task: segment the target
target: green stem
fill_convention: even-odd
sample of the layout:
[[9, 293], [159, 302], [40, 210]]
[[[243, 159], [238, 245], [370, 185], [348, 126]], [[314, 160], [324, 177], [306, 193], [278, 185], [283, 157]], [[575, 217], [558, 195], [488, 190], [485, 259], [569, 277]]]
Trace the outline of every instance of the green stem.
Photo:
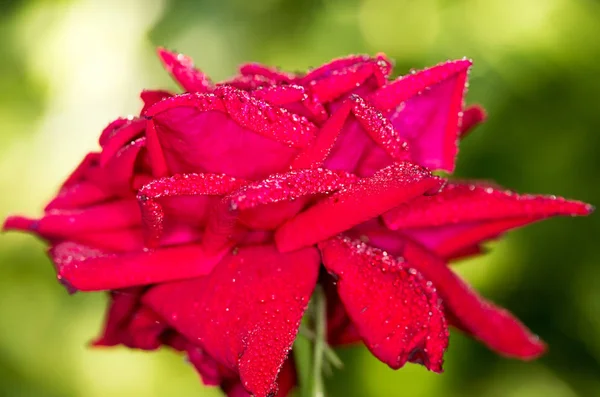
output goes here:
[[313, 294], [314, 310], [314, 328], [315, 336], [313, 352], [313, 363], [311, 395], [313, 397], [324, 397], [323, 367], [323, 362], [325, 351], [326, 325], [326, 306], [325, 295], [320, 285], [317, 285]]
[[[328, 343], [324, 342], [324, 356], [327, 362], [337, 369], [343, 369], [343, 363], [335, 351]], [[302, 323], [299, 330], [299, 335], [313, 342], [316, 340], [316, 336], [314, 332], [308, 328]]]
[[309, 306], [302, 321], [293, 349], [299, 384], [299, 397], [325, 397], [324, 375], [332, 373], [333, 368], [342, 368], [342, 363], [334, 351], [327, 343], [327, 329], [326, 296], [321, 286], [317, 285], [312, 296]]
[[[298, 389], [300, 397], [310, 397], [311, 388], [307, 386], [311, 383], [312, 372], [311, 368], [312, 364], [312, 342], [309, 338], [305, 337], [301, 334], [299, 334], [294, 344], [293, 349], [294, 358], [298, 375], [299, 388]], [[303, 322], [306, 322], [306, 318]]]

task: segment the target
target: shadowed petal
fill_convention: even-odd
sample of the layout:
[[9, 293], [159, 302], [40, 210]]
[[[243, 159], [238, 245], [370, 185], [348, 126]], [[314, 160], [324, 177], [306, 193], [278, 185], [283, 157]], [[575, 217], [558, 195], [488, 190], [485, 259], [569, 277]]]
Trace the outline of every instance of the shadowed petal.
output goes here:
[[240, 247], [238, 252], [227, 257], [206, 277], [175, 283], [161, 285], [151, 289], [143, 300], [180, 332], [197, 343], [221, 364], [239, 373], [242, 384], [247, 391], [258, 397], [265, 397], [276, 391], [275, 381], [295, 338], [300, 321], [316, 282], [319, 264], [319, 254], [313, 247], [282, 255], [272, 246]]
[[104, 327], [103, 334], [91, 343], [95, 346], [114, 346], [122, 343], [125, 339], [124, 334], [132, 316], [139, 307], [139, 301], [143, 288], [130, 288], [127, 289], [111, 291], [109, 301]]
[[338, 293], [337, 282], [334, 276], [329, 276], [320, 281], [324, 288], [326, 296], [327, 308], [327, 342], [332, 346], [353, 344], [363, 341], [351, 320]]
[[442, 372], [443, 355], [448, 345], [448, 331], [442, 308], [434, 288], [414, 270], [407, 267], [381, 250], [370, 247], [358, 240], [337, 237], [332, 239], [319, 243], [325, 267], [338, 277], [337, 285], [339, 294], [351, 319], [371, 352], [381, 360], [394, 369], [400, 368], [408, 361], [421, 363], [431, 371]]
[[236, 373], [225, 368], [199, 347], [188, 341], [186, 350], [188, 359], [200, 376], [204, 385], [209, 386], [214, 386], [225, 385], [231, 382], [231, 379], [236, 379]]

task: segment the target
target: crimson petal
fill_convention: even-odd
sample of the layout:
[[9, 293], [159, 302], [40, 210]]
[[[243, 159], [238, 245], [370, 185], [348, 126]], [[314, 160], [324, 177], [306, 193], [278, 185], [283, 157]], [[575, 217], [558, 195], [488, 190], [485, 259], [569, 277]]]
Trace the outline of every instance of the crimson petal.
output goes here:
[[298, 85], [286, 85], [284, 86], [274, 86], [258, 89], [253, 91], [253, 95], [257, 98], [265, 101], [273, 105], [283, 105], [295, 102], [299, 102], [303, 100], [306, 95], [303, 87]]
[[279, 249], [284, 252], [311, 245], [335, 235], [370, 219], [378, 216], [401, 203], [405, 202], [426, 193], [434, 192], [439, 189], [441, 180], [422, 167], [408, 162], [403, 162], [391, 165], [379, 171], [369, 178], [364, 178], [344, 189], [320, 201], [305, 211], [293, 218], [277, 229], [275, 236], [275, 240]]
[[138, 251], [144, 249], [144, 235], [141, 226], [132, 228], [104, 231], [80, 233], [69, 237], [72, 241], [103, 250], [114, 252], [123, 252]]
[[404, 160], [408, 157], [406, 152], [408, 148], [408, 144], [399, 134], [391, 123], [375, 108], [357, 95], [353, 95], [348, 99], [353, 103], [352, 111], [358, 121], [364, 129], [378, 146], [385, 150], [390, 157], [396, 161]]
[[158, 48], [157, 52], [166, 69], [180, 85], [185, 90], [189, 92], [197, 92], [201, 93], [209, 91], [212, 87], [212, 84], [209, 78], [199, 70], [195, 68], [192, 59], [182, 54], [177, 54], [169, 51], [163, 48]]
[[[335, 59], [327, 63], [313, 69], [301, 78], [304, 83], [308, 82], [330, 76], [330, 75], [338, 73], [343, 70], [352, 67], [368, 62], [372, 58], [368, 55], [348, 55], [350, 56]], [[389, 69], [388, 74], [391, 72], [391, 63], [387, 60], [383, 54], [377, 56], [385, 60], [388, 64]]]
[[378, 54], [375, 59], [365, 55], [356, 55], [345, 58], [338, 59], [315, 69], [310, 72], [305, 76], [298, 79], [298, 83], [307, 87], [312, 97], [323, 103], [327, 103], [351, 93], [363, 90], [367, 87], [361, 87], [367, 83], [374, 79], [373, 87], [368, 87], [370, 89], [375, 89], [384, 85], [391, 71], [391, 62], [382, 54]]
[[435, 197], [421, 197], [408, 204], [403, 204], [383, 215], [386, 225], [393, 230], [399, 230], [422, 243], [444, 257], [453, 255], [457, 252], [479, 243], [484, 240], [495, 237], [507, 230], [553, 216], [564, 215], [589, 215], [593, 209], [591, 205], [576, 201], [572, 201], [553, 196], [529, 195], [521, 195], [487, 185], [481, 185], [461, 183], [450, 183]]
[[[272, 397], [285, 397], [289, 396], [297, 381], [295, 369], [291, 357], [287, 359], [282, 367], [277, 380], [279, 391]], [[228, 397], [253, 397], [246, 390], [238, 379], [232, 381], [230, 380], [221, 383], [221, 387]]]
[[246, 92], [231, 87], [221, 86], [212, 94], [185, 94], [161, 101], [148, 110], [146, 115], [152, 118], [153, 130], [149, 128], [149, 146], [152, 158], [162, 163], [161, 154], [172, 173], [197, 172], [222, 173], [236, 177], [251, 178], [265, 177], [270, 174], [284, 170], [298, 150], [309, 145], [316, 132], [316, 126], [303, 117], [269, 104], [252, 96]]
[[140, 288], [132, 288], [128, 289], [110, 291], [109, 303], [105, 321], [104, 329], [101, 336], [96, 339], [92, 344], [95, 346], [114, 346], [122, 343], [125, 338], [123, 334], [127, 327], [135, 310], [139, 307], [139, 300], [143, 290]]
[[229, 204], [229, 208], [240, 211], [240, 220], [246, 225], [252, 228], [263, 229], [273, 229], [300, 211], [305, 204], [307, 199], [316, 194], [330, 194], [358, 181], [355, 175], [318, 168], [316, 169], [296, 170], [286, 173], [273, 175], [264, 180], [246, 185], [234, 192], [226, 198]]
[[135, 200], [119, 200], [83, 209], [63, 210], [49, 210], [42, 218], [38, 220], [17, 216], [8, 217], [4, 225], [5, 230], [15, 230], [32, 231], [46, 238], [76, 238], [79, 233], [94, 232], [110, 230], [116, 230], [141, 224], [141, 218]]
[[471, 106], [464, 110], [463, 115], [461, 120], [461, 124], [460, 128], [459, 135], [461, 139], [469, 135], [474, 128], [485, 121], [487, 117], [485, 110], [480, 106], [474, 105], [476, 106]]
[[[90, 171], [98, 167], [100, 155], [100, 153], [94, 152], [89, 152], [84, 158], [81, 162], [65, 181], [61, 187], [62, 188], [68, 187], [86, 180]], [[116, 125], [123, 125], [121, 124], [127, 121], [124, 119], [119, 119], [110, 124], [105, 130], [104, 135], [107, 130], [112, 131], [111, 126]]]
[[235, 374], [223, 367], [199, 347], [189, 342], [188, 341], [186, 350], [188, 359], [200, 376], [204, 385], [209, 386], [216, 386], [228, 384], [231, 380], [227, 378], [235, 378]]
[[55, 265], [59, 280], [71, 288], [83, 291], [109, 290], [157, 283], [201, 276], [209, 273], [222, 256], [207, 255], [199, 246], [186, 245], [149, 251], [132, 252], [119, 254], [107, 252], [72, 242], [64, 242], [54, 246], [49, 250], [49, 254]]
[[261, 76], [275, 83], [290, 83], [296, 76], [292, 74], [281, 71], [275, 68], [270, 67], [257, 63], [247, 63], [240, 66], [239, 70], [241, 75], [248, 76], [256, 75]]
[[121, 148], [132, 141], [136, 140], [145, 130], [146, 121], [143, 119], [132, 119], [126, 124], [115, 130], [107, 137], [105, 137], [102, 151], [100, 155], [99, 164], [101, 166], [105, 166], [109, 159], [110, 159], [118, 153]]
[[164, 99], [174, 96], [175, 95], [167, 91], [161, 90], [143, 90], [140, 95], [141, 98], [144, 104], [143, 108], [140, 112], [141, 115], [144, 115], [147, 110], [156, 103], [161, 101]]
[[207, 277], [156, 286], [145, 295], [144, 301], [182, 334], [196, 342], [221, 364], [239, 373], [241, 381], [247, 391], [258, 397], [267, 397], [276, 391], [275, 380], [292, 346], [301, 318], [317, 280], [320, 256], [315, 248], [309, 248], [286, 254], [279, 253], [275, 246], [261, 246], [241, 247], [239, 251], [226, 257]]
[[350, 317], [370, 351], [381, 360], [394, 369], [400, 368], [408, 361], [422, 363], [431, 371], [442, 372], [443, 355], [448, 345], [448, 331], [442, 308], [434, 288], [421, 277], [414, 269], [410, 269], [383, 251], [369, 246], [357, 240], [337, 237], [332, 239], [319, 243], [325, 267], [338, 277], [337, 285], [339, 294]]
[[[389, 165], [394, 161], [400, 161], [408, 159], [410, 155], [407, 142], [400, 136], [389, 120], [385, 118], [381, 112], [357, 95], [351, 95], [334, 113], [324, 125], [312, 146], [304, 150], [294, 161], [293, 166], [309, 162], [319, 164], [324, 156], [328, 156], [325, 163], [328, 169], [341, 169], [354, 172], [357, 165], [359, 165], [359, 176], [371, 176], [376, 171]], [[348, 118], [351, 112], [353, 119]]]
[[142, 151], [146, 145], [146, 137], [142, 137], [129, 143], [116, 152], [111, 158], [107, 160], [105, 165], [90, 172], [90, 180], [109, 191], [119, 195], [130, 195], [132, 191], [132, 186], [136, 163]]
[[404, 76], [380, 89], [370, 97], [370, 101], [381, 110], [390, 112], [388, 116], [402, 137], [408, 140], [411, 147], [412, 159], [418, 163], [429, 168], [446, 170], [451, 173], [454, 169], [454, 163], [457, 152], [457, 144], [468, 70], [473, 62], [466, 60], [447, 62], [422, 71]]
[[[159, 199], [171, 197], [194, 196], [197, 200], [185, 203], [192, 211], [201, 212], [195, 216], [204, 216], [206, 211], [199, 211], [203, 203], [197, 202], [206, 196], [226, 194], [246, 183], [246, 181], [224, 175], [208, 174], [180, 174], [170, 177], [157, 179], [142, 187], [139, 191], [137, 196], [142, 212], [142, 216], [147, 232], [147, 244], [153, 247], [157, 246], [163, 231], [165, 214]], [[182, 201], [175, 203], [181, 206]], [[194, 216], [191, 212], [188, 216]]]
[[419, 245], [408, 241], [405, 246], [404, 253], [404, 258], [427, 278], [433, 282], [443, 300], [445, 308], [458, 320], [461, 327], [491, 348], [504, 355], [526, 359], [532, 359], [537, 357], [545, 351], [545, 344], [507, 311], [497, 307], [481, 297], [461, 280], [448, 268], [444, 262]]
[[94, 183], [87, 181], [84, 181], [68, 185], [60, 189], [59, 193], [46, 206], [44, 210], [48, 211], [56, 209], [72, 209], [86, 207], [92, 205], [101, 203], [108, 200], [113, 196], [112, 192], [107, 191]]
[[327, 120], [321, 127], [315, 139], [311, 145], [303, 150], [298, 155], [293, 161], [291, 167], [292, 169], [311, 168], [316, 168], [321, 167], [331, 151], [339, 136], [352, 108], [352, 103], [346, 100]]

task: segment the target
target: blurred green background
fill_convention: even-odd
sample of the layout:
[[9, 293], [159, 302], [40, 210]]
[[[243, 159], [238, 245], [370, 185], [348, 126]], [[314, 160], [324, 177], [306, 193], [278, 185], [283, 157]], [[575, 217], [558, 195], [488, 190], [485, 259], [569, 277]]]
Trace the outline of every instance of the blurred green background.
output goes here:
[[[457, 174], [463, 177], [490, 178], [519, 191], [556, 194], [581, 199], [597, 205], [600, 200], [600, 98], [600, 2], [591, 0], [325, 0], [283, 1], [114, 0], [4, 1], [0, 1], [0, 219], [12, 212], [36, 214], [82, 155], [95, 147], [99, 131], [116, 116], [139, 112], [138, 92], [144, 88], [175, 88], [152, 52], [160, 44], [190, 54], [202, 69], [218, 80], [232, 75], [238, 62], [259, 61], [298, 71], [344, 54], [384, 52], [396, 60], [397, 74], [465, 55], [474, 60], [468, 101], [482, 103], [490, 113], [488, 122], [462, 142]], [[563, 397], [600, 395], [600, 225], [597, 215], [584, 219], [556, 219], [509, 234], [489, 255], [457, 265], [458, 271], [486, 296], [509, 308], [551, 345], [549, 355], [531, 364], [499, 358], [477, 343], [453, 332], [443, 376], [412, 365], [394, 372], [373, 358], [363, 347], [339, 352], [347, 366], [328, 381], [330, 396], [394, 396]], [[12, 234], [0, 236], [0, 396], [148, 396], [218, 396], [219, 392], [202, 387], [193, 370], [180, 357], [168, 351], [145, 353], [121, 349], [91, 350], [85, 345], [99, 330], [105, 297], [101, 294], [68, 295], [59, 284], [39, 242], [28, 236]]]

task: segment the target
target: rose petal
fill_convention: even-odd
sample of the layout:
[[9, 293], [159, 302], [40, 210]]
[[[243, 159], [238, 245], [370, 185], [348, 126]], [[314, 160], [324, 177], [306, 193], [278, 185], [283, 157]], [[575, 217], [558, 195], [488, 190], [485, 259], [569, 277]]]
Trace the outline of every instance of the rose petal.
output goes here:
[[107, 142], [114, 134], [117, 131], [124, 126], [125, 126], [131, 122], [131, 120], [128, 116], [127, 118], [119, 118], [111, 122], [105, 127], [101, 133], [98, 142], [102, 148]]
[[146, 142], [146, 137], [141, 137], [125, 146], [115, 153], [102, 167], [98, 167], [90, 170], [88, 177], [92, 182], [104, 189], [116, 195], [126, 196], [131, 194], [132, 190], [132, 185], [136, 163], [141, 152], [145, 148]]
[[388, 117], [402, 137], [408, 140], [411, 150], [412, 160], [424, 166], [435, 169], [441, 169], [452, 173], [457, 150], [457, 141], [468, 70], [472, 63], [467, 60], [447, 62], [416, 73], [404, 76], [378, 90], [370, 99], [373, 104], [380, 109], [390, 111]]
[[137, 118], [128, 121], [125, 125], [113, 131], [109, 136], [105, 138], [102, 151], [100, 155], [99, 164], [101, 166], [105, 166], [108, 161], [113, 157], [127, 144], [137, 139], [144, 132], [146, 124], [146, 120]]
[[431, 371], [442, 372], [443, 355], [448, 345], [448, 332], [442, 309], [434, 289], [413, 269], [409, 269], [382, 251], [371, 247], [357, 240], [339, 237], [319, 243], [325, 267], [338, 277], [337, 284], [339, 294], [350, 317], [371, 352], [381, 360], [394, 369], [400, 368], [408, 361], [422, 363]]
[[74, 209], [86, 207], [104, 202], [112, 198], [113, 193], [102, 188], [94, 183], [87, 181], [83, 181], [73, 184], [69, 184], [68, 186], [61, 188], [57, 195], [47, 204], [44, 210], [47, 211], [58, 209]]
[[527, 218], [511, 218], [478, 223], [476, 222], [464, 224], [437, 227], [402, 230], [402, 234], [409, 237], [414, 240], [419, 242], [443, 258], [449, 259], [455, 257], [468, 248], [481, 243], [498, 238], [505, 232], [518, 227], [524, 226], [534, 221]]
[[212, 84], [209, 78], [199, 70], [195, 68], [192, 59], [182, 54], [177, 54], [160, 47], [158, 47], [157, 52], [165, 68], [183, 89], [189, 92], [196, 92], [203, 93], [208, 91], [212, 88]]
[[318, 168], [293, 171], [282, 174], [275, 174], [261, 181], [246, 185], [231, 194], [226, 198], [229, 208], [240, 211], [240, 219], [247, 227], [259, 229], [273, 229], [300, 211], [310, 197], [319, 194], [329, 194], [339, 190], [353, 183], [357, 182], [357, 178], [350, 174], [343, 172], [337, 172]]
[[440, 179], [431, 175], [426, 169], [408, 162], [394, 164], [379, 171], [371, 177], [362, 179], [357, 183], [322, 200], [290, 220], [276, 230], [275, 240], [279, 249], [283, 252], [291, 251], [298, 248], [311, 245], [335, 235], [381, 214], [403, 202], [407, 201], [426, 193], [437, 190], [440, 185]]
[[319, 254], [313, 247], [281, 255], [274, 246], [240, 247], [238, 253], [225, 258], [207, 277], [175, 283], [160, 285], [151, 289], [143, 300], [174, 327], [191, 340], [195, 341], [221, 364], [239, 373], [241, 381], [247, 391], [258, 397], [266, 397], [276, 390], [275, 381], [295, 338], [300, 321], [317, 279], [319, 264]]
[[[323, 127], [312, 146], [300, 153], [294, 162], [294, 166], [312, 162], [316, 164], [321, 163], [323, 156], [328, 156], [325, 163], [327, 168], [343, 170], [354, 172], [358, 164], [360, 170], [365, 157], [369, 157], [369, 171], [363, 166], [364, 174], [361, 176], [370, 176], [376, 171], [389, 165], [394, 161], [406, 160], [409, 155], [407, 143], [400, 136], [391, 123], [376, 109], [359, 96], [351, 95], [335, 112], [331, 118]], [[349, 118], [351, 112], [353, 117]]]
[[380, 54], [375, 58], [361, 55], [338, 59], [320, 67], [315, 69], [302, 78], [298, 79], [298, 83], [307, 87], [312, 97], [317, 99], [323, 103], [330, 102], [345, 95], [353, 93], [360, 93], [365, 90], [370, 91], [384, 85], [391, 71], [391, 64], [384, 55]]
[[456, 252], [479, 243], [486, 239], [493, 238], [510, 229], [528, 224], [548, 217], [562, 215], [589, 215], [593, 209], [591, 205], [576, 201], [572, 201], [553, 196], [529, 195], [521, 195], [487, 185], [481, 185], [461, 183], [450, 183], [435, 197], [420, 197], [407, 204], [403, 204], [383, 215], [383, 219], [389, 228], [411, 236], [444, 257], [453, 256]]
[[485, 110], [480, 106], [474, 105], [476, 106], [471, 106], [464, 110], [463, 115], [461, 120], [461, 124], [459, 133], [460, 139], [464, 138], [471, 133], [474, 128], [485, 121], [487, 117]]
[[94, 248], [71, 242], [64, 242], [54, 246], [49, 250], [49, 254], [55, 265], [59, 280], [68, 286], [78, 290], [87, 291], [107, 290], [138, 286], [201, 276], [209, 273], [222, 256], [214, 255], [208, 255], [197, 245], [184, 245], [152, 251], [133, 252], [118, 254], [105, 252]]
[[151, 119], [147, 121], [146, 130], [146, 145], [148, 152], [148, 159], [150, 160], [150, 164], [152, 175], [156, 178], [165, 177], [169, 175], [169, 170], [163, 149], [160, 142], [155, 122]]
[[298, 154], [291, 165], [291, 169], [314, 168], [322, 167], [324, 161], [328, 158], [331, 151], [339, 136], [352, 108], [352, 102], [346, 101], [338, 108], [319, 130], [312, 144]]
[[[372, 59], [369, 55], [348, 55], [350, 56], [335, 59], [309, 71], [305, 76], [301, 77], [304, 83], [331, 76], [349, 68], [366, 63]], [[391, 62], [388, 61], [383, 54], [378, 54], [378, 58], [385, 60], [388, 64], [389, 71], [387, 73], [391, 73]]]
[[122, 343], [127, 347], [145, 350], [156, 350], [162, 345], [161, 334], [167, 330], [167, 324], [155, 313], [147, 307], [142, 306], [134, 313], [127, 327], [126, 333], [127, 339]]
[[[165, 100], [148, 110], [147, 115], [153, 117], [152, 121], [169, 170], [174, 173], [199, 172], [219, 173], [251, 179], [265, 177], [270, 174], [284, 170], [299, 148], [307, 146], [312, 140], [317, 128], [305, 118], [291, 113], [284, 109], [275, 107], [252, 97], [248, 93], [229, 87], [219, 87], [216, 95], [182, 95]], [[161, 157], [157, 153], [151, 155], [157, 158]]]
[[287, 73], [271, 67], [257, 63], [247, 63], [240, 66], [239, 70], [241, 75], [258, 75], [270, 80], [276, 83], [289, 83], [297, 77], [293, 74]]
[[[290, 356], [285, 362], [278, 376], [277, 381], [279, 388], [278, 392], [272, 396], [274, 397], [288, 397], [296, 384], [296, 375], [294, 367]], [[246, 390], [238, 379], [226, 382], [221, 384], [222, 390], [226, 393], [227, 397], [253, 397]]]
[[223, 378], [235, 377], [235, 373], [228, 371], [199, 347], [193, 344], [188, 342], [188, 346], [186, 350], [189, 361], [194, 367], [200, 376], [204, 385], [209, 386], [219, 386], [228, 380]]
[[[84, 158], [81, 162], [65, 181], [61, 187], [61, 188], [65, 188], [77, 184], [86, 180], [90, 171], [98, 167], [99, 163], [100, 153], [90, 152]], [[110, 124], [119, 124], [123, 120], [118, 120]]]
[[335, 346], [353, 344], [363, 341], [347, 312], [337, 290], [337, 281], [333, 276], [329, 276], [320, 282], [324, 287], [327, 305], [327, 340], [328, 344]]
[[141, 224], [141, 218], [135, 200], [120, 200], [83, 209], [65, 210], [51, 210], [38, 220], [17, 216], [8, 217], [4, 225], [4, 230], [20, 230], [33, 232], [47, 238], [64, 238], [75, 237], [81, 233], [121, 229]]
[[281, 86], [277, 85], [277, 86], [266, 87], [253, 91], [253, 96], [270, 104], [279, 106], [302, 101], [306, 95], [303, 87], [298, 85], [289, 85]]
[[348, 99], [352, 102], [352, 112], [360, 124], [378, 146], [385, 150], [388, 155], [394, 160], [398, 161], [407, 159], [407, 152], [408, 146], [406, 142], [398, 133], [393, 126], [379, 111], [369, 104], [363, 99], [357, 96], [352, 96]]
[[238, 89], [247, 91], [251, 91], [272, 86], [276, 84], [274, 81], [267, 77], [257, 74], [253, 74], [251, 75], [244, 75], [236, 76], [232, 78], [222, 82], [218, 83], [217, 86], [229, 86], [234, 87]]
[[126, 338], [124, 334], [132, 316], [139, 307], [139, 300], [143, 290], [142, 288], [131, 288], [127, 289], [111, 291], [106, 316], [104, 328], [102, 335], [93, 342], [93, 346], [114, 346], [122, 343]]
[[144, 103], [142, 110], [140, 111], [140, 115], [144, 115], [145, 113], [150, 107], [164, 99], [174, 96], [175, 95], [167, 91], [161, 90], [143, 90], [140, 95], [141, 98]]
[[532, 359], [537, 357], [545, 351], [545, 344], [507, 311], [497, 307], [480, 297], [451, 271], [444, 262], [419, 245], [411, 242], [407, 242], [404, 251], [404, 258], [435, 285], [439, 294], [443, 300], [445, 308], [457, 319], [465, 330], [494, 350], [504, 355], [526, 359]]
[[144, 248], [144, 235], [141, 227], [133, 228], [95, 232], [79, 233], [69, 238], [75, 242], [102, 250], [114, 252], [124, 252], [139, 251]]
[[[209, 204], [207, 196], [224, 195], [242, 186], [246, 181], [224, 175], [210, 174], [179, 174], [172, 177], [157, 179], [142, 187], [139, 191], [137, 197], [140, 203], [144, 225], [147, 231], [147, 244], [153, 247], [157, 246], [163, 233], [165, 214], [162, 203], [165, 198], [180, 198], [175, 202], [170, 203], [171, 213], [175, 212], [178, 216], [177, 220], [186, 222], [184, 217], [192, 217], [194, 223], [200, 223], [208, 214]], [[196, 196], [193, 198], [189, 197], [185, 202], [181, 200], [182, 196]]]

